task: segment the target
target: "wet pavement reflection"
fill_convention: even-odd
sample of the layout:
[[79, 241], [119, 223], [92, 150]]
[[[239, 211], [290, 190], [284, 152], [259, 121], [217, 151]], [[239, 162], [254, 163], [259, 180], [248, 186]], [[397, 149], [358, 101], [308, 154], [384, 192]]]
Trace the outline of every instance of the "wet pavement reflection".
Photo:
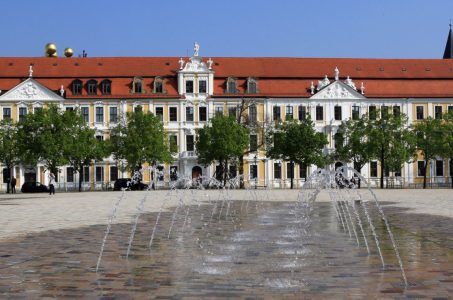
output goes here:
[[187, 216], [185, 208], [177, 214], [169, 240], [168, 235], [172, 219], [172, 211], [162, 214], [151, 249], [147, 247], [158, 213], [141, 215], [128, 260], [126, 254], [132, 224], [114, 224], [106, 244], [99, 272], [94, 272], [106, 225], [85, 227], [74, 230], [49, 231], [0, 242], [0, 298], [29, 298], [52, 297], [147, 299], [186, 298], [190, 299], [237, 298], [320, 298], [429, 298], [446, 299], [453, 296], [453, 257], [452, 220], [448, 218], [410, 213], [402, 209], [383, 204], [397, 242], [406, 271], [410, 287], [404, 288], [396, 259], [383, 223], [372, 205], [367, 204], [375, 223], [386, 265], [383, 269], [370, 229], [364, 223], [371, 254], [367, 253], [362, 237], [358, 248], [355, 238], [350, 238], [337, 220], [331, 203], [315, 203], [310, 227], [301, 225], [294, 208], [294, 202], [253, 202], [233, 201], [228, 209], [213, 211], [212, 205], [192, 206]]

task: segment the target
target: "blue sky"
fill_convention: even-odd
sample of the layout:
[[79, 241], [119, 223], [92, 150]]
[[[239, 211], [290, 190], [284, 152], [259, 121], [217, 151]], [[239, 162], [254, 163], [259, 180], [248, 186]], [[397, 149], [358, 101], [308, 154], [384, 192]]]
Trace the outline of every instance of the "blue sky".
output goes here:
[[72, 47], [78, 55], [84, 48], [90, 56], [184, 56], [192, 51], [193, 42], [198, 41], [201, 45], [200, 56], [281, 56], [304, 57], [366, 57], [389, 58], [441, 58], [444, 50], [450, 19], [453, 15], [453, 0], [328, 0], [306, 1], [274, 0], [180, 1], [176, 0], [160, 1], [76, 0], [68, 1], [29, 0], [25, 1], [1, 1], [0, 29], [1, 35], [0, 56], [43, 56], [43, 46], [48, 42], [55, 42], [60, 53], [67, 46]]

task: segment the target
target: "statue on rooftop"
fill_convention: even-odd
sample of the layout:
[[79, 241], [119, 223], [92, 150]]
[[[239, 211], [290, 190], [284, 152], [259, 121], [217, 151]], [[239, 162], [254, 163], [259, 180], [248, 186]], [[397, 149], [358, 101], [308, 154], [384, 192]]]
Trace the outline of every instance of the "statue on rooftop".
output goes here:
[[196, 43], [195, 41], [194, 46], [194, 52], [193, 56], [196, 57], [200, 56], [199, 55], [199, 49], [200, 47], [197, 41]]

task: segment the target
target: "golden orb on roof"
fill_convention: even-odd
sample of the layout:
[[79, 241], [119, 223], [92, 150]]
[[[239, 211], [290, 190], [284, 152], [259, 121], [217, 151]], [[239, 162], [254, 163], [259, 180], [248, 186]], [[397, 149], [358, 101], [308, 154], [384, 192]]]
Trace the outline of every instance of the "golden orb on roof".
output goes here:
[[73, 56], [74, 52], [73, 49], [68, 47], [69, 48], [65, 48], [64, 51], [64, 53], [65, 57], [69, 57], [68, 58]]
[[55, 44], [53, 43], [47, 43], [45, 46], [45, 56], [48, 57], [57, 57], [57, 48]]

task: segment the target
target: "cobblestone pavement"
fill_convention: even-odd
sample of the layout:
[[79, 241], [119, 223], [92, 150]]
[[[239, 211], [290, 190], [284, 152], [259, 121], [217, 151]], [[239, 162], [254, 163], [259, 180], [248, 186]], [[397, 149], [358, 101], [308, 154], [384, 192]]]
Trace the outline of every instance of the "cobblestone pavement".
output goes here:
[[[363, 202], [369, 209], [381, 242], [381, 247], [386, 266], [383, 270], [369, 227], [365, 226], [365, 235], [370, 246], [370, 256], [366, 251], [362, 236], [359, 247], [340, 225], [326, 193], [321, 193], [313, 211], [310, 226], [300, 226], [294, 207], [295, 191], [258, 191], [258, 197], [271, 201], [245, 201], [251, 195], [241, 191], [232, 193], [232, 197], [239, 200], [213, 208], [215, 204], [198, 206], [200, 200], [209, 201], [220, 200], [218, 191], [188, 192], [195, 205], [182, 207], [173, 215], [179, 197], [167, 200], [166, 209], [162, 214], [151, 249], [148, 244], [165, 192], [150, 192], [133, 241], [131, 254], [127, 260], [125, 256], [132, 227], [130, 223], [140, 201], [147, 194], [142, 192], [129, 192], [118, 207], [118, 218], [107, 241], [99, 273], [94, 272], [102, 240], [113, 205], [121, 193], [103, 193], [61, 194], [51, 198], [46, 195], [2, 195], [0, 218], [3, 239], [0, 243], [0, 298], [89, 298], [148, 299], [185, 298], [189, 299], [240, 298], [338, 299], [343, 298], [432, 298], [447, 299], [453, 295], [453, 249], [451, 208], [452, 190], [415, 191], [411, 190], [377, 191], [393, 229], [408, 277], [409, 288], [404, 288], [396, 259], [383, 223], [371, 202]], [[364, 201], [370, 195], [361, 191]]]

